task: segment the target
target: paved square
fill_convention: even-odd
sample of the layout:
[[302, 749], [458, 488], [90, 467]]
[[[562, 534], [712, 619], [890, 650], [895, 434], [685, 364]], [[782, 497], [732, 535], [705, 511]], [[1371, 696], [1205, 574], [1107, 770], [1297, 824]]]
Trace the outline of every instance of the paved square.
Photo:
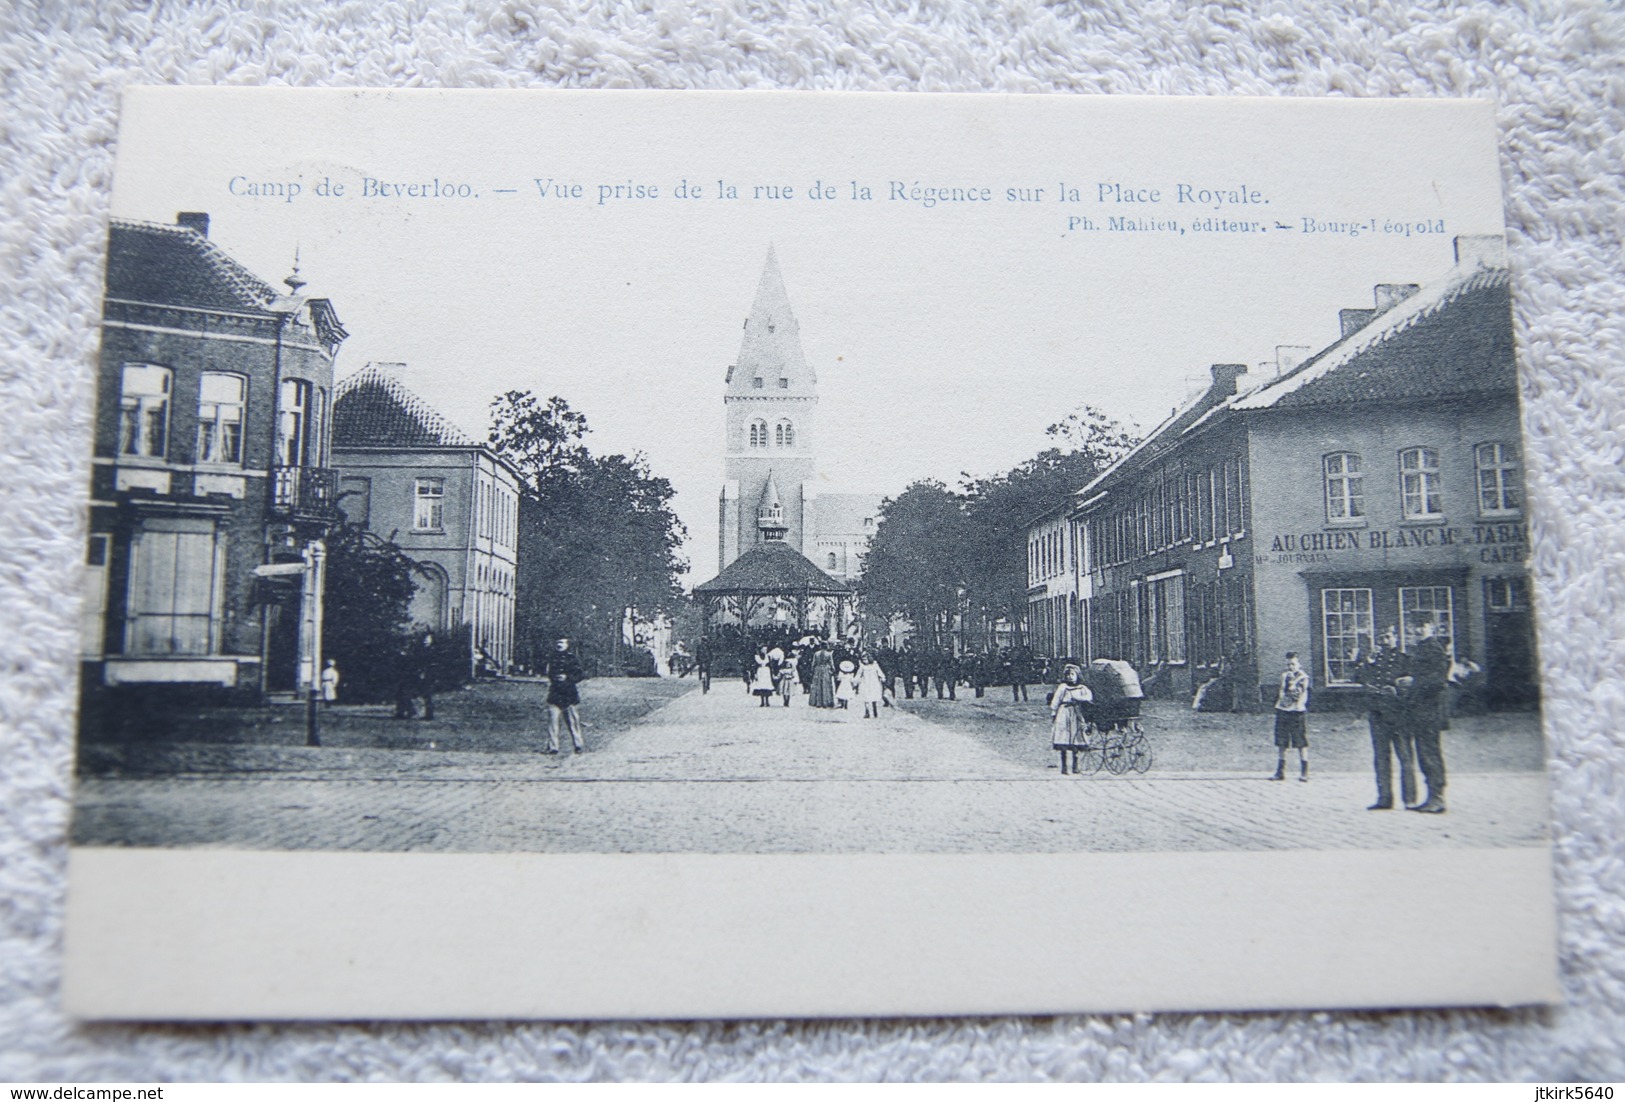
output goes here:
[[[207, 846], [262, 849], [463, 852], [961, 853], [1189, 850], [1491, 848], [1544, 845], [1548, 836], [1545, 774], [1521, 768], [1452, 772], [1445, 815], [1366, 811], [1373, 793], [1369, 767], [1357, 771], [1360, 720], [1349, 716], [1328, 725], [1345, 744], [1341, 768], [1315, 770], [1309, 783], [1265, 781], [1271, 751], [1260, 749], [1257, 769], [1160, 769], [1141, 775], [1062, 776], [1039, 749], [1019, 760], [976, 737], [898, 706], [869, 721], [858, 711], [813, 710], [799, 697], [791, 707], [760, 708], [733, 682], [717, 683], [708, 695], [692, 690], [609, 737], [584, 755], [354, 748], [174, 746], [154, 755], [167, 763], [144, 777], [128, 768], [79, 780], [73, 834], [76, 845]], [[965, 700], [954, 707], [1006, 709], [1037, 748], [1047, 745], [1047, 733], [1020, 706]], [[1202, 726], [1170, 712], [1163, 729], [1147, 719], [1152, 745], [1190, 737]], [[1233, 728], [1249, 717], [1223, 717]]]

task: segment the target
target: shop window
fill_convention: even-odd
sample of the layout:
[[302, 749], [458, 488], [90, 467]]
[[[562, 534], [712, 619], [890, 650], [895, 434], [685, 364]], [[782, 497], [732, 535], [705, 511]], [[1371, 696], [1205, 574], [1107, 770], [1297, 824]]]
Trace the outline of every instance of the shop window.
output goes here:
[[1357, 667], [1361, 656], [1373, 650], [1374, 630], [1372, 591], [1367, 588], [1334, 588], [1321, 590], [1322, 604], [1324, 656], [1324, 680], [1329, 685], [1349, 685], [1357, 682]]
[[1360, 455], [1353, 453], [1342, 452], [1325, 455], [1323, 465], [1326, 517], [1329, 522], [1348, 522], [1364, 518], [1362, 465]]
[[440, 478], [420, 478], [415, 480], [414, 511], [414, 531], [437, 531], [443, 529], [444, 487], [444, 480]]
[[143, 656], [197, 656], [215, 653], [219, 598], [217, 536], [211, 521], [176, 520], [151, 522], [137, 533], [133, 543], [129, 605], [127, 654]]
[[245, 378], [232, 374], [208, 372], [202, 375], [200, 386], [196, 461], [200, 463], [241, 465], [242, 460], [242, 439]]
[[1417, 520], [1443, 518], [1441, 483], [1438, 454], [1436, 450], [1424, 447], [1414, 447], [1399, 452], [1399, 459], [1402, 499], [1402, 517], [1407, 520]]
[[1519, 454], [1514, 446], [1501, 443], [1483, 443], [1475, 447], [1475, 454], [1480, 514], [1488, 516], [1517, 514], [1520, 510], [1522, 502]]
[[1452, 589], [1447, 586], [1419, 586], [1399, 588], [1400, 632], [1402, 647], [1408, 650], [1415, 642], [1423, 623], [1430, 621], [1436, 624], [1438, 637], [1448, 650], [1454, 643]]
[[146, 364], [128, 364], [123, 366], [120, 402], [119, 455], [164, 458], [167, 453], [167, 434], [172, 377], [170, 369]]

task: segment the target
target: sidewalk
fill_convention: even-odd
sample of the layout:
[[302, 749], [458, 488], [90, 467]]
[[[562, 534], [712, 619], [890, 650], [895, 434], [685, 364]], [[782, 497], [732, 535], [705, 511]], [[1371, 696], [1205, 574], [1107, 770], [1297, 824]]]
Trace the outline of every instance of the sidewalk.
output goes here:
[[1146, 775], [1073, 777], [1005, 757], [975, 737], [898, 708], [866, 721], [860, 713], [777, 707], [762, 710], [733, 683], [718, 683], [708, 695], [690, 691], [584, 755], [265, 748], [301, 758], [256, 774], [192, 771], [143, 779], [92, 776], [79, 781], [72, 838], [76, 844], [456, 852], [909, 852], [934, 853], [1482, 847], [1541, 845], [1546, 840], [1547, 802], [1544, 773], [1469, 771], [1451, 774], [1447, 815], [1365, 811], [1373, 796], [1369, 772], [1314, 773], [1309, 783], [1264, 781], [1267, 772], [1151, 772]]

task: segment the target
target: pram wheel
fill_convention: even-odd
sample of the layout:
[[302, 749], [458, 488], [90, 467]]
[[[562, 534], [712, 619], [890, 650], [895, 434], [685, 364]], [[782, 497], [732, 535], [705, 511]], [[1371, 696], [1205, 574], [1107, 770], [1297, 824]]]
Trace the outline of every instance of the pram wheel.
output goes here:
[[1104, 759], [1100, 746], [1090, 746], [1077, 751], [1075, 771], [1082, 774], [1091, 774], [1098, 773], [1102, 767]]
[[1139, 774], [1143, 774], [1148, 771], [1152, 763], [1152, 752], [1142, 736], [1135, 740], [1128, 750], [1128, 759], [1129, 767]]

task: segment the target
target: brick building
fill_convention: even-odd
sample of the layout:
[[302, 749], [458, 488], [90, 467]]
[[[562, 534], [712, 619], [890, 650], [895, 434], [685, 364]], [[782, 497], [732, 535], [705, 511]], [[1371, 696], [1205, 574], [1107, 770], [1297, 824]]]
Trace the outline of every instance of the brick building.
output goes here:
[[1123, 656], [1148, 673], [1158, 692], [1183, 697], [1219, 672], [1223, 657], [1240, 685], [1267, 685], [1289, 649], [1304, 656], [1320, 706], [1352, 698], [1354, 660], [1390, 624], [1406, 635], [1431, 618], [1459, 653], [1485, 667], [1488, 702], [1506, 706], [1532, 703], [1537, 694], [1518, 402], [1504, 238], [1457, 238], [1455, 266], [1435, 284], [1379, 284], [1371, 308], [1341, 311], [1342, 338], [1313, 356], [1285, 355], [1269, 378], [1253, 379], [1239, 365], [1216, 365], [1211, 385], [1077, 495], [1070, 517], [1081, 548], [1078, 571], [1079, 625], [1090, 656]]
[[518, 478], [510, 464], [447, 420], [403, 384], [394, 372], [402, 365], [370, 364], [339, 382], [334, 408], [333, 463], [340, 473], [339, 504], [347, 518], [388, 539], [423, 567], [410, 613], [417, 626], [436, 632], [469, 626], [472, 663], [482, 654], [501, 671], [513, 664], [518, 525]]
[[298, 660], [299, 579], [257, 579], [254, 568], [268, 563], [298, 562], [308, 542], [321, 536], [334, 518], [335, 482], [329, 463], [329, 411], [335, 355], [346, 334], [327, 299], [304, 297], [296, 268], [283, 294], [248, 271], [208, 239], [209, 216], [188, 212], [174, 226], [114, 220], [110, 228], [93, 444], [86, 603], [80, 633], [86, 685], [191, 684], [259, 692], [295, 689]]

